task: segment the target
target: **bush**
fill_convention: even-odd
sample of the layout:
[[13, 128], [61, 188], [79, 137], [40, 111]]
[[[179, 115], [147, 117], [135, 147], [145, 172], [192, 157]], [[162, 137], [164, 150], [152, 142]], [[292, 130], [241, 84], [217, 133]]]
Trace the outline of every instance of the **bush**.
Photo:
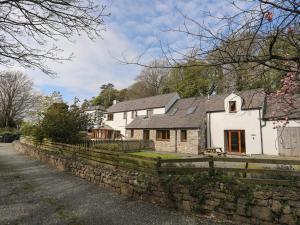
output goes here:
[[28, 122], [23, 122], [25, 123], [22, 123], [20, 130], [21, 135], [28, 136], [33, 136], [35, 133], [36, 128], [37, 130], [37, 125], [32, 124]]
[[83, 136], [80, 132], [86, 129], [90, 124], [90, 117], [81, 110], [75, 105], [69, 106], [64, 103], [53, 103], [47, 110], [43, 115], [43, 119], [37, 124], [33, 125], [26, 123], [22, 126], [22, 134], [26, 136], [32, 136], [37, 143], [41, 143], [44, 138], [57, 142], [73, 144], [81, 141]]
[[9, 135], [19, 135], [19, 131], [15, 128], [0, 128], [0, 136]]
[[101, 143], [103, 144], [98, 144], [94, 146], [94, 148], [103, 150], [116, 151], [121, 151], [122, 149], [118, 144], [112, 143]]

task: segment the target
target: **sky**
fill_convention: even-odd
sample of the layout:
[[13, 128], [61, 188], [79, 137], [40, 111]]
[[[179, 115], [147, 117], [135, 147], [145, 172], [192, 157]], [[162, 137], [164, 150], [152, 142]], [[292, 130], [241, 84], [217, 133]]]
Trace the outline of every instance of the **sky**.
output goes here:
[[190, 45], [191, 41], [184, 35], [177, 32], [167, 31], [183, 25], [183, 18], [181, 13], [186, 14], [200, 22], [210, 23], [209, 18], [202, 11], [209, 11], [216, 16], [224, 16], [232, 13], [233, 9], [227, 0], [127, 0], [97, 0], [99, 3], [107, 6], [106, 11], [112, 14], [108, 17], [104, 18], [106, 30], [102, 32], [102, 37], [92, 41], [83, 36], [79, 37], [74, 37], [75, 42], [69, 42], [64, 40], [57, 44], [64, 49], [64, 54], [74, 54], [73, 60], [60, 64], [49, 62], [49, 67], [57, 73], [56, 78], [52, 78], [44, 74], [38, 70], [25, 70], [25, 72], [33, 81], [37, 90], [45, 94], [49, 94], [54, 91], [61, 92], [65, 100], [69, 103], [75, 96], [81, 99], [90, 99], [98, 94], [100, 90], [100, 86], [109, 82], [114, 84], [119, 89], [128, 87], [143, 68], [136, 65], [125, 65], [120, 63], [118, 59], [122, 59], [123, 55], [131, 60], [146, 51], [146, 53], [142, 59], [145, 63], [161, 56], [160, 42], [174, 46], [178, 49], [183, 49]]

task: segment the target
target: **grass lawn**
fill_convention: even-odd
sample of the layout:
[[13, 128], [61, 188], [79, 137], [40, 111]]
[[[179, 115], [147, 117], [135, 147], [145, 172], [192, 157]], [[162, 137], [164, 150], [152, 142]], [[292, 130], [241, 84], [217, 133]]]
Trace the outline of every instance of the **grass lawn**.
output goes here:
[[140, 152], [136, 152], [130, 153], [127, 154], [133, 155], [146, 157], [151, 158], [156, 158], [160, 157], [162, 159], [177, 159], [182, 158], [179, 155], [170, 153], [165, 153], [167, 154], [160, 153], [149, 151], [144, 151]]

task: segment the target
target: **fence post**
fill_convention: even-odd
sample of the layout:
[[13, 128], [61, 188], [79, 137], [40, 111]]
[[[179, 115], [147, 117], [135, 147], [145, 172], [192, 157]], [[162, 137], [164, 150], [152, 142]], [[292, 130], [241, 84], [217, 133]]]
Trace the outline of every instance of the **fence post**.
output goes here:
[[209, 160], [209, 174], [210, 176], [214, 176], [215, 174], [214, 165], [214, 161], [212, 156]]

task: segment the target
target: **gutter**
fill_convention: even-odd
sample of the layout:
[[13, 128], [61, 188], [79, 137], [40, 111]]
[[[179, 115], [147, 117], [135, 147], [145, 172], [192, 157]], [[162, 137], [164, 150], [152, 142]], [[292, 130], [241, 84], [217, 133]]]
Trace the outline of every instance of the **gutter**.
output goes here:
[[211, 148], [211, 116], [209, 111], [208, 113], [208, 129], [209, 133], [208, 131], [209, 139], [208, 146], [206, 147]]
[[263, 155], [264, 154], [263, 143], [262, 128], [263, 127], [262, 124], [261, 111], [264, 111], [260, 109], [259, 110], [259, 115], [260, 127], [260, 131], [261, 145], [261, 154]]

